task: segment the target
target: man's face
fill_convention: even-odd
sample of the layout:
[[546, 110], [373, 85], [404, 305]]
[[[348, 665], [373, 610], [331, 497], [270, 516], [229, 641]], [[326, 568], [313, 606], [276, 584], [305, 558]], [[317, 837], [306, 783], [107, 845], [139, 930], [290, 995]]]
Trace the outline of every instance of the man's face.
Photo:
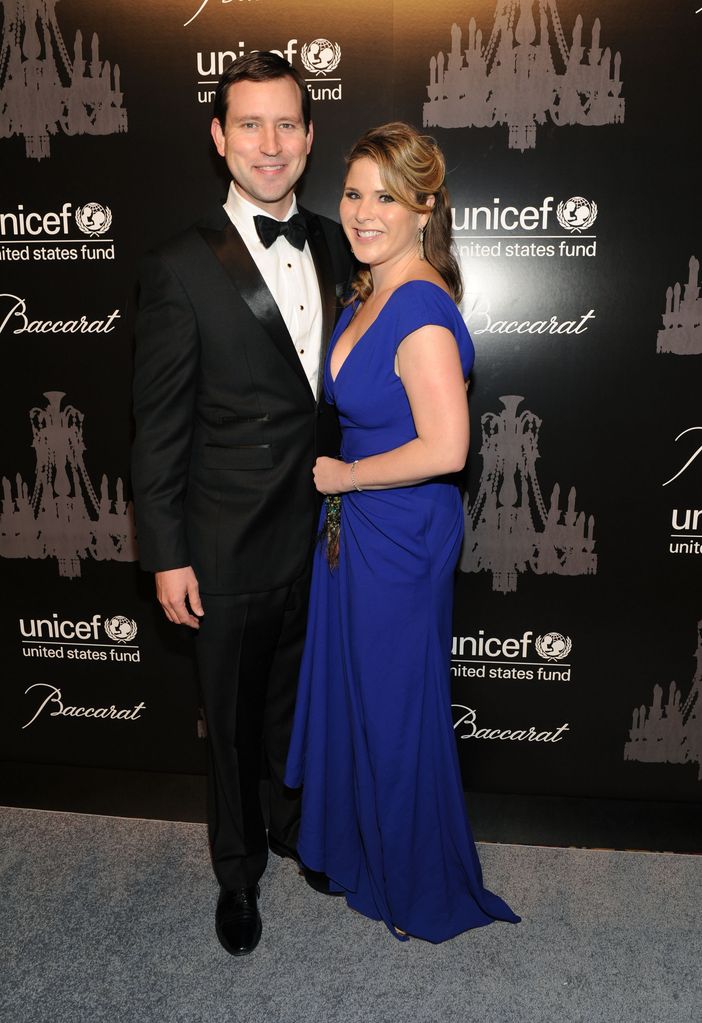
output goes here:
[[271, 216], [281, 219], [288, 212], [293, 191], [304, 170], [313, 139], [312, 124], [305, 130], [300, 92], [294, 80], [288, 76], [263, 82], [242, 81], [230, 86], [227, 96], [227, 113], [224, 127], [216, 118], [212, 123], [212, 136], [219, 155], [224, 157], [235, 184], [241, 194]]

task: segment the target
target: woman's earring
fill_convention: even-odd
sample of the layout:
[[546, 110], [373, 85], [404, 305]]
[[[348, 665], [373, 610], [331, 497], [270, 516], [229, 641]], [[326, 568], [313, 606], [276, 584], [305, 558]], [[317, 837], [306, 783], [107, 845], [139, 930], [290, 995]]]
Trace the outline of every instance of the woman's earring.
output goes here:
[[424, 235], [425, 227], [420, 227], [418, 231], [418, 240], [419, 256], [420, 260], [425, 260], [424, 241]]

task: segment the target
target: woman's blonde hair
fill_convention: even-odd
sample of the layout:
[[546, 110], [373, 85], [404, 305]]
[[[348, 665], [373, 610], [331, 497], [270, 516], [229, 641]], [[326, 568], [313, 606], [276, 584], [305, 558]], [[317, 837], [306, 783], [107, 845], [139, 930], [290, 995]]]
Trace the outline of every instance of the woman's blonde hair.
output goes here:
[[[429, 213], [429, 218], [424, 233], [424, 257], [441, 275], [455, 301], [460, 303], [463, 287], [460, 269], [452, 250], [451, 213], [448, 193], [445, 184], [445, 163], [443, 155], [434, 139], [418, 132], [412, 125], [402, 122], [393, 122], [369, 130], [356, 142], [346, 158], [347, 175], [353, 163], [362, 158], [369, 158], [377, 165], [383, 185], [395, 201], [415, 213]], [[369, 270], [361, 270], [353, 280], [350, 301], [365, 301], [372, 292], [372, 278]], [[434, 207], [426, 206], [428, 196], [434, 196]]]

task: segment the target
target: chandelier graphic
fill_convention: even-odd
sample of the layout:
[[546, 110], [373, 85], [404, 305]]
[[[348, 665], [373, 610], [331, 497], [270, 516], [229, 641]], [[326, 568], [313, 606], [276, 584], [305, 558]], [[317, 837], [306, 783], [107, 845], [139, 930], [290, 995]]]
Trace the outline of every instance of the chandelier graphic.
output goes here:
[[56, 0], [0, 0], [4, 15], [2, 41], [0, 45], [0, 137], [5, 138], [21, 135], [25, 138], [26, 157], [38, 160], [50, 156], [50, 136], [61, 130], [69, 135], [82, 134], [106, 135], [127, 130], [127, 111], [123, 108], [119, 66], [115, 65], [113, 73], [109, 61], [100, 61], [98, 35], [92, 35], [90, 62], [84, 59], [82, 32], [78, 30], [75, 37], [73, 61], [69, 56], [55, 14]]
[[8, 558], [56, 558], [60, 576], [71, 578], [80, 576], [80, 559], [91, 557], [96, 560], [136, 561], [137, 553], [132, 502], [125, 502], [122, 479], [117, 479], [114, 499], [110, 495], [108, 477], [103, 474], [98, 498], [84, 463], [83, 414], [73, 406], [61, 407], [64, 391], [45, 392], [47, 407], [30, 409], [36, 465], [35, 479], [32, 490], [18, 473], [14, 491], [8, 478], [2, 477], [2, 500], [0, 504], [0, 556]]
[[504, 593], [516, 591], [518, 575], [530, 569], [537, 574], [579, 575], [596, 573], [597, 557], [594, 551], [594, 517], [576, 511], [576, 492], [574, 487], [570, 490], [565, 511], [560, 508], [560, 485], [554, 484], [548, 508], [544, 501], [535, 469], [541, 419], [529, 411], [516, 412], [523, 396], [509, 395], [500, 397], [504, 410], [497, 413], [486, 413], [481, 417], [482, 437], [481, 454], [483, 465], [476, 498], [471, 505], [468, 493], [464, 498], [465, 534], [460, 570], [464, 572], [492, 572], [492, 590]]
[[700, 262], [693, 254], [689, 261], [689, 273], [687, 282], [683, 286], [677, 281], [673, 287], [668, 287], [666, 293], [666, 308], [662, 316], [663, 328], [658, 331], [657, 342], [657, 352], [684, 355], [702, 354], [702, 299], [700, 295], [699, 276]]
[[[431, 57], [427, 101], [423, 107], [424, 126], [457, 127], [492, 127], [497, 124], [508, 124], [508, 147], [522, 151], [535, 148], [537, 125], [546, 123], [548, 118], [557, 126], [577, 124], [589, 126], [623, 122], [625, 100], [621, 97], [620, 54], [600, 47], [600, 20], [596, 18], [592, 27], [590, 47], [582, 46], [583, 18], [578, 14], [573, 29], [571, 46], [567, 44], [555, 0], [498, 0], [491, 33], [486, 45], [473, 17], [469, 21], [468, 47], [462, 50], [462, 30], [456, 23], [451, 26], [451, 51]], [[538, 2], [538, 29], [534, 8]]]
[[695, 763], [699, 765], [698, 780], [702, 781], [702, 620], [698, 624], [697, 648], [695, 653], [696, 667], [688, 697], [683, 701], [681, 692], [674, 681], [670, 683], [667, 700], [663, 705], [663, 689], [657, 683], [654, 687], [651, 707], [643, 705], [634, 709], [629, 741], [625, 744], [624, 759], [644, 762]]

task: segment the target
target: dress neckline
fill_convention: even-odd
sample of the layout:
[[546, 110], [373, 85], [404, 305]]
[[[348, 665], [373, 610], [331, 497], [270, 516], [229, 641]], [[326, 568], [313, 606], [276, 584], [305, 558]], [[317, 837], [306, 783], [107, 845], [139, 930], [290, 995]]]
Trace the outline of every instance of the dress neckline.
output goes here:
[[331, 366], [331, 358], [339, 339], [347, 328], [358, 308], [358, 303], [349, 307], [353, 309], [352, 315], [339, 336], [335, 340], [330, 350], [328, 363], [330, 380], [334, 386], [346, 364], [351, 356], [379, 320], [385, 310], [392, 301], [396, 294], [408, 285], [419, 284], [425, 284], [437, 289], [451, 300], [451, 296], [440, 286], [431, 281], [423, 279], [412, 279], [401, 284], [391, 293], [375, 317], [359, 337], [344, 359], [335, 376], [332, 375]]

